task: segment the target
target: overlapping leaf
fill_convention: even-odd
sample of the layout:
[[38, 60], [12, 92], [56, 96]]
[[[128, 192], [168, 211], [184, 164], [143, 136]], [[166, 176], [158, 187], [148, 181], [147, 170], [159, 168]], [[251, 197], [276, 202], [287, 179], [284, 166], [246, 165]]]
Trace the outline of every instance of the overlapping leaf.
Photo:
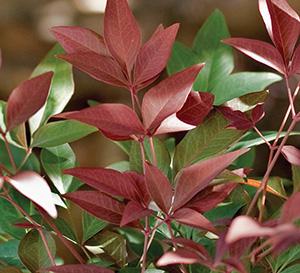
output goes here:
[[204, 64], [193, 66], [175, 74], [164, 80], [154, 87], [147, 92], [144, 97], [142, 105], [142, 112], [144, 124], [148, 131], [152, 133], [157, 129], [163, 120], [180, 110], [184, 104], [188, 95], [190, 92], [195, 79], [202, 68]]
[[54, 72], [48, 72], [41, 75], [31, 79], [23, 82], [18, 87], [14, 89], [10, 96], [8, 100], [7, 107], [6, 120], [7, 130], [9, 131], [22, 123], [26, 121], [40, 109], [45, 103], [48, 96], [49, 89], [51, 84], [51, 80]]
[[80, 111], [65, 113], [58, 116], [68, 119], [73, 119], [93, 126], [98, 128], [105, 135], [110, 138], [114, 140], [122, 140], [131, 139], [131, 135], [144, 135], [144, 129], [139, 119], [136, 114], [132, 109], [125, 105], [121, 104], [103, 104], [84, 109]]

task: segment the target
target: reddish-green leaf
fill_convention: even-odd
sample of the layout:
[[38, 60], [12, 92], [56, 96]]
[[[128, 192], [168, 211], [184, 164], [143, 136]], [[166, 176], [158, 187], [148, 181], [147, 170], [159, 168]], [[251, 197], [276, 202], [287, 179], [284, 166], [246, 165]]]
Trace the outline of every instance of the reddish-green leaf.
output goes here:
[[152, 199], [157, 205], [160, 209], [166, 213], [168, 213], [171, 205], [173, 195], [173, 191], [171, 185], [168, 180], [166, 176], [156, 167], [150, 164], [151, 163], [146, 163], [145, 166], [145, 175], [146, 185]]
[[177, 209], [183, 206], [195, 196], [199, 192], [203, 189], [222, 171], [226, 168], [237, 158], [241, 155], [248, 151], [248, 149], [242, 149], [237, 151], [232, 152], [201, 161], [191, 166], [185, 168], [180, 171], [177, 175], [175, 179], [176, 184], [175, 193], [174, 204], [174, 208]]
[[[175, 24], [165, 29], [160, 25], [148, 42], [144, 44], [139, 53], [137, 57], [136, 65], [135, 70], [135, 85], [139, 85], [152, 79], [155, 79], [156, 76], [160, 74], [165, 67], [170, 56], [172, 48], [177, 32], [178, 32], [179, 24]], [[150, 81], [148, 84], [152, 83]]]
[[165, 266], [175, 264], [191, 264], [198, 263], [200, 259], [199, 259], [198, 255], [194, 252], [189, 250], [186, 250], [181, 248], [179, 249], [178, 249], [174, 252], [166, 252], [157, 262], [157, 266]]
[[300, 46], [299, 44], [295, 51], [293, 56], [292, 61], [290, 68], [290, 75], [297, 74], [299, 74], [300, 72]]
[[274, 69], [283, 74], [285, 74], [285, 67], [283, 59], [279, 52], [275, 47], [268, 43], [262, 41], [250, 39], [240, 38], [230, 38], [224, 40], [224, 43], [228, 44], [257, 61], [262, 63]]
[[105, 12], [104, 21], [104, 35], [105, 41], [110, 52], [120, 63], [125, 65], [129, 74], [136, 59], [139, 50], [141, 45], [141, 34], [137, 23], [128, 5], [127, 0], [108, 0]]
[[274, 230], [271, 228], [267, 227], [263, 227], [250, 217], [246, 216], [238, 216], [240, 217], [235, 218], [231, 224], [225, 239], [228, 244], [230, 244], [242, 239], [256, 237], [265, 236], [269, 236], [273, 234]]
[[75, 67], [80, 70], [86, 73], [95, 79], [99, 81], [107, 83], [115, 86], [122, 87], [127, 87], [128, 83], [120, 67], [117, 62], [113, 59], [109, 57], [100, 55], [96, 53], [91, 51], [87, 52], [79, 52], [72, 53], [63, 55], [59, 55], [60, 58], [70, 63]]
[[175, 74], [164, 80], [154, 87], [149, 90], [145, 95], [143, 99], [142, 106], [142, 113], [145, 126], [151, 133], [154, 133], [157, 128], [159, 127], [163, 120], [180, 110], [186, 101], [187, 97], [191, 90], [195, 79], [200, 71], [204, 65], [202, 64], [193, 66]]
[[176, 113], [168, 117], [160, 124], [159, 128], [155, 131], [155, 135], [158, 135], [162, 134], [175, 132], [186, 131], [194, 129], [196, 126], [189, 124], [186, 123], [180, 120], [176, 115]]
[[300, 20], [298, 15], [289, 5], [286, 0], [259, 0], [259, 8], [269, 34], [274, 44], [277, 48], [285, 61], [286, 67], [289, 63], [289, 61], [292, 56], [297, 40], [298, 42], [300, 27]]
[[103, 168], [87, 168], [80, 167], [76, 168], [69, 169], [64, 171], [64, 173], [74, 176], [81, 180], [88, 185], [98, 190], [107, 194], [112, 195], [123, 197], [130, 200], [139, 200], [140, 196], [139, 191], [136, 185], [135, 186], [135, 181], [128, 176], [115, 170]]
[[9, 97], [7, 105], [6, 121], [7, 123], [7, 132], [19, 125], [26, 121], [34, 114], [45, 104], [48, 94], [51, 83], [53, 72], [48, 72], [41, 75], [31, 79], [25, 81], [15, 88]]
[[7, 177], [7, 182], [9, 183], [17, 190], [22, 194], [31, 200], [36, 204], [45, 210], [48, 214], [54, 218], [58, 217], [57, 216], [57, 212], [56, 208], [54, 204], [54, 199], [51, 192], [50, 188], [45, 180], [38, 174], [34, 172], [30, 171], [26, 171], [19, 173], [11, 178]]
[[109, 269], [94, 265], [87, 265], [79, 264], [76, 264], [72, 265], [65, 265], [49, 267], [50, 268], [40, 270], [40, 272], [45, 272], [64, 273], [113, 273], [113, 271]]
[[300, 200], [300, 192], [298, 192], [294, 194], [287, 200], [283, 206], [281, 216], [280, 221], [284, 223], [292, 222], [300, 218], [300, 212], [299, 208]]
[[180, 223], [190, 226], [198, 228], [216, 233], [216, 231], [214, 227], [211, 222], [200, 213], [190, 208], [183, 208], [178, 210], [172, 215], [172, 219], [173, 218]]
[[124, 209], [124, 205], [118, 201], [100, 192], [94, 191], [79, 191], [75, 192], [69, 193], [63, 196], [72, 201], [85, 210], [90, 213], [99, 218], [114, 224], [119, 225], [121, 221]]
[[89, 29], [81, 27], [71, 26], [58, 26], [51, 29], [51, 30], [57, 40], [61, 45], [67, 53], [83, 52], [87, 52], [92, 51], [101, 55], [109, 56], [109, 53], [106, 47], [103, 37], [95, 32]]
[[289, 163], [296, 166], [300, 166], [300, 150], [293, 146], [287, 145], [282, 148], [282, 153], [286, 159]]
[[202, 191], [194, 197], [191, 201], [186, 204], [186, 208], [187, 207], [191, 208], [201, 213], [203, 213], [212, 209], [222, 202], [232, 191], [237, 185], [236, 183], [228, 183], [218, 186], [213, 187], [215, 188], [206, 188], [208, 189]]
[[200, 124], [202, 122], [212, 109], [213, 105], [214, 97], [215, 96], [210, 93], [206, 92], [191, 92], [182, 108], [176, 113], [176, 116], [182, 121], [188, 124], [194, 125], [196, 126]]
[[144, 217], [149, 216], [152, 214], [152, 211], [140, 205], [138, 202], [134, 201], [130, 201], [126, 206], [124, 210], [120, 226], [124, 226], [128, 224], [137, 220], [143, 219]]
[[106, 136], [111, 139], [116, 140], [124, 140], [131, 139], [131, 135], [143, 135], [144, 131], [143, 126], [140, 121], [136, 114], [132, 109], [125, 105], [121, 104], [103, 104], [84, 109], [80, 111], [64, 113], [57, 116], [68, 119], [73, 119], [96, 127]]

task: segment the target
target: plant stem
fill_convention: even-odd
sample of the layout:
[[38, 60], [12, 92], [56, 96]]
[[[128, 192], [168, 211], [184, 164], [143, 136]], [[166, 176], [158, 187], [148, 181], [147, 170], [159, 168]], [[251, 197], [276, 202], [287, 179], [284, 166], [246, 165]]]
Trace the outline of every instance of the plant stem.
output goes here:
[[145, 235], [143, 251], [142, 258], [142, 265], [141, 273], [144, 273], [146, 271], [147, 259], [148, 244], [149, 236], [149, 218], [147, 217], [145, 217], [145, 231], [144, 235]]
[[253, 127], [253, 128], [256, 132], [262, 139], [267, 145], [271, 151], [272, 147], [269, 141], [267, 140], [256, 126]]
[[42, 215], [43, 215], [45, 220], [54, 231], [55, 232], [57, 236], [66, 247], [76, 259], [80, 264], [84, 264], [85, 262], [81, 256], [76, 250], [73, 246], [64, 236], [58, 229], [56, 226], [52, 221], [49, 216], [45, 214], [46, 213], [40, 211]]
[[24, 166], [32, 152], [32, 149], [30, 148], [28, 148], [26, 152], [26, 154], [22, 161], [17, 170], [17, 172], [20, 171], [23, 166]]
[[149, 137], [150, 147], [152, 157], [153, 165], [156, 166], [157, 166], [157, 159], [156, 155], [155, 150], [153, 139], [153, 137]]
[[17, 209], [35, 226], [39, 233], [43, 242], [46, 251], [49, 258], [51, 262], [52, 266], [55, 266], [55, 260], [52, 254], [50, 249], [46, 238], [43, 232], [43, 230], [42, 226], [33, 219], [20, 205], [18, 205], [7, 193], [6, 196], [2, 195], [2, 197], [12, 204], [12, 205]]
[[37, 229], [41, 237], [47, 253], [50, 260], [51, 261], [51, 265], [54, 266], [56, 265], [55, 260], [52, 254], [50, 249], [46, 238], [43, 232], [42, 228], [39, 228]]
[[5, 132], [1, 132], [1, 134], [5, 143], [5, 146], [8, 153], [9, 159], [13, 169], [14, 169], [15, 173], [17, 169], [16, 164], [14, 160], [13, 154], [12, 153], [7, 139], [6, 134]]
[[262, 191], [263, 193], [261, 207], [259, 218], [259, 221], [262, 221], [263, 214], [266, 200], [267, 186], [270, 174], [273, 169], [275, 164], [276, 164], [277, 160], [281, 153], [281, 151], [283, 147], [287, 141], [290, 134], [294, 128], [297, 122], [296, 119], [294, 119], [289, 127], [287, 132], [281, 143], [274, 156], [272, 159], [271, 163], [269, 165], [261, 183], [261, 187], [257, 190], [255, 195], [251, 202], [247, 212], [247, 215], [249, 215], [257, 201], [259, 196]]
[[288, 78], [289, 77], [285, 76], [285, 81], [288, 95], [289, 101], [291, 107], [292, 117], [293, 118], [295, 117], [296, 113], [294, 105], [294, 101], [293, 97], [289, 83]]
[[[175, 250], [177, 250], [177, 246], [175, 242], [175, 239], [174, 235], [170, 222], [167, 222], [168, 229], [170, 233], [172, 243]], [[185, 267], [183, 266], [185, 265], [180, 265], [180, 269], [182, 272], [183, 273], [188, 273]]]

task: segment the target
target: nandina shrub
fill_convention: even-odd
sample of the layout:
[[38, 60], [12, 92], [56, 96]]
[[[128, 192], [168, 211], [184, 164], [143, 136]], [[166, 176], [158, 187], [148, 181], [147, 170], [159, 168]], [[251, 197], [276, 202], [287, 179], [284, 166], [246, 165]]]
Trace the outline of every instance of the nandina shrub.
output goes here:
[[[300, 134], [294, 130], [300, 118], [295, 103], [299, 90], [299, 84], [294, 91], [289, 84], [290, 78], [300, 72], [300, 48], [297, 44], [300, 30], [300, 18], [285, 0], [259, 0], [259, 9], [271, 39], [270, 43], [243, 38], [231, 38], [221, 11], [215, 11], [200, 29], [191, 49], [174, 40], [180, 25], [176, 24], [166, 27], [159, 25], [147, 42], [142, 43], [140, 29], [125, 0], [108, 0], [104, 18], [104, 36], [82, 27], [57, 26], [51, 30], [60, 45], [54, 47], [33, 73], [31, 78], [14, 89], [6, 102], [0, 102], [0, 180], [1, 184], [0, 203], [1, 216], [0, 229], [1, 234], [0, 255], [1, 272], [53, 272], [57, 273], [164, 272], [283, 272], [300, 272], [300, 230], [298, 226], [300, 215], [299, 204], [300, 150], [287, 144], [290, 136]], [[62, 113], [74, 90], [71, 65], [99, 81], [127, 90], [132, 105], [91, 101], [88, 108]], [[97, 131], [113, 141], [129, 156], [127, 161], [118, 162], [107, 167], [77, 167], [75, 155], [69, 143]], [[262, 131], [255, 126], [265, 116], [264, 103], [268, 98], [267, 86], [284, 79], [289, 106], [284, 113], [280, 129], [273, 131]], [[231, 46], [277, 72], [233, 72], [234, 62]], [[263, 177], [255, 177], [252, 169], [255, 150], [258, 145], [268, 145], [269, 157]], [[291, 164], [292, 180], [272, 176], [272, 170], [281, 155]], [[174, 132], [187, 132], [179, 143], [175, 141]], [[158, 81], [166, 66], [169, 77]]]

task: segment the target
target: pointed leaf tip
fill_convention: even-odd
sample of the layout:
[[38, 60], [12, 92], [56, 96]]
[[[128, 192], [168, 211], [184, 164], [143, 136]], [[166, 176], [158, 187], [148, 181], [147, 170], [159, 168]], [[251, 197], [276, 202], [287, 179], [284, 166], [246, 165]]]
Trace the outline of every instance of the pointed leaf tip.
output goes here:
[[150, 89], [145, 95], [143, 99], [142, 106], [142, 113], [144, 124], [148, 131], [154, 133], [163, 121], [167, 118], [181, 109], [185, 102], [192, 88], [194, 82], [199, 73], [204, 66], [204, 64], [197, 64], [181, 71], [173, 75], [162, 81], [157, 85]]
[[105, 41], [110, 52], [118, 61], [119, 63], [127, 68], [127, 73], [130, 74], [135, 61], [139, 50], [141, 46], [141, 35], [139, 27], [129, 7], [127, 0], [108, 0], [105, 11], [104, 20], [104, 35]]
[[23, 82], [17, 87], [13, 91], [9, 97], [7, 104], [6, 114], [7, 130], [8, 131], [25, 122], [41, 108], [45, 103], [47, 99], [51, 83], [54, 72], [47, 72], [31, 79], [27, 80]]
[[50, 188], [45, 180], [38, 174], [34, 172], [30, 171], [25, 171], [18, 174], [11, 178], [7, 178], [7, 182], [12, 185], [15, 189], [28, 198], [47, 212], [51, 217], [56, 218], [57, 216], [57, 211], [55, 206], [54, 201]]

